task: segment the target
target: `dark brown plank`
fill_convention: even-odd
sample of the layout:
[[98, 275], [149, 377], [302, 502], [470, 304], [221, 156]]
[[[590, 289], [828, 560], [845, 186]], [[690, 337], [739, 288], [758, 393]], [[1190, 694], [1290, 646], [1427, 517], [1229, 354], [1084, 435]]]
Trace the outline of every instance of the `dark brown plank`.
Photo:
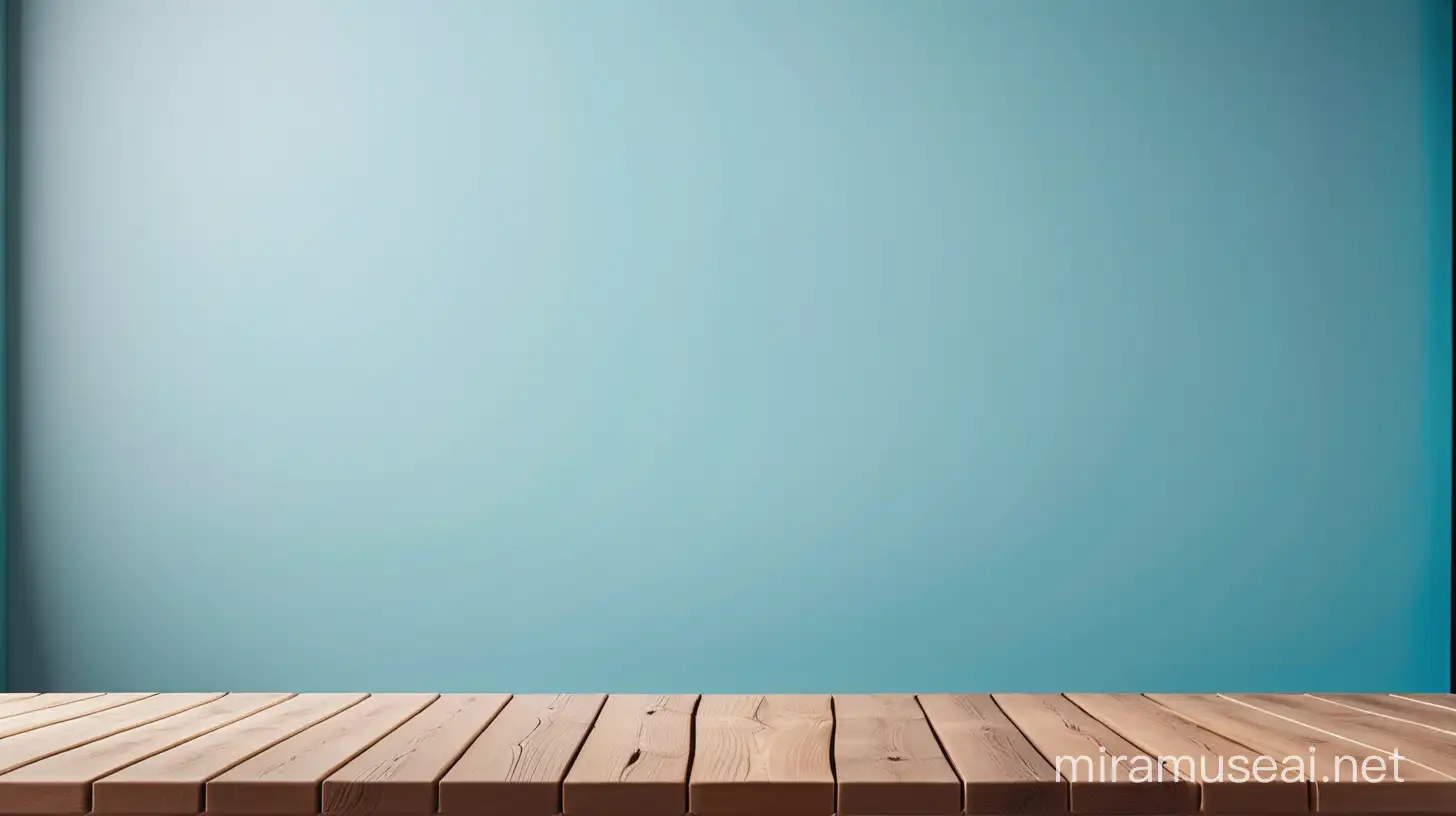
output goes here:
[[992, 698], [1069, 785], [1071, 811], [1078, 813], [1155, 815], [1197, 813], [1201, 792], [1196, 783], [1162, 771], [1161, 764], [1060, 695], [998, 694]]
[[692, 746], [692, 718], [698, 699], [696, 695], [610, 695], [607, 700], [584, 745], [568, 773], [563, 786], [563, 811], [568, 816], [677, 816], [686, 812], [688, 767]]
[[1168, 708], [1138, 694], [1068, 694], [1068, 698], [1095, 718], [1149, 755], [1162, 759], [1165, 766], [1180, 777], [1197, 781], [1202, 789], [1202, 812], [1210, 814], [1278, 814], [1308, 812], [1310, 803], [1310, 787], [1306, 781], [1233, 781], [1239, 767], [1252, 768], [1259, 753], [1175, 714]]
[[961, 783], [944, 755], [916, 699], [911, 695], [835, 695], [833, 699], [835, 723], [833, 746], [838, 796], [838, 816], [924, 816], [961, 813]]
[[942, 747], [964, 785], [964, 805], [966, 814], [993, 816], [1012, 816], [1023, 814], [1065, 813], [1069, 809], [1066, 783], [1057, 780], [1054, 769], [1005, 715], [988, 694], [975, 695], [919, 695], [919, 701]]
[[1348, 757], [1359, 763], [1372, 756], [1388, 762], [1388, 756], [1381, 751], [1369, 749], [1325, 731], [1270, 713], [1222, 695], [1208, 694], [1151, 694], [1146, 696], [1201, 726], [1258, 752], [1277, 767], [1299, 770], [1314, 784], [1314, 808], [1321, 812], [1353, 814], [1449, 812], [1456, 801], [1443, 775], [1417, 767], [1408, 768], [1405, 783], [1375, 782], [1365, 779], [1351, 779], [1342, 770], [1341, 758]]
[[604, 702], [604, 694], [577, 695], [520, 695], [512, 699], [439, 783], [439, 807], [442, 814], [469, 816], [552, 816], [561, 812], [561, 784]]

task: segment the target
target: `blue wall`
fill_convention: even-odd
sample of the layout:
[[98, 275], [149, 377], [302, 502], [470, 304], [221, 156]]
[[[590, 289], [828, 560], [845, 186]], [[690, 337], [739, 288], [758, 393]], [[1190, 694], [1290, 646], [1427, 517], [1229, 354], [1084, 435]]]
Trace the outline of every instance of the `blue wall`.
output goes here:
[[23, 20], [22, 131], [22, 162], [18, 426], [19, 534], [13, 545], [12, 681], [17, 688], [564, 689], [1445, 689], [1450, 631], [1449, 471], [1450, 235], [1432, 175], [1449, 166], [1450, 129], [1430, 118], [1448, 96], [1428, 9], [1415, 2], [829, 2], [217, 2], [89, 0], [30, 4]]

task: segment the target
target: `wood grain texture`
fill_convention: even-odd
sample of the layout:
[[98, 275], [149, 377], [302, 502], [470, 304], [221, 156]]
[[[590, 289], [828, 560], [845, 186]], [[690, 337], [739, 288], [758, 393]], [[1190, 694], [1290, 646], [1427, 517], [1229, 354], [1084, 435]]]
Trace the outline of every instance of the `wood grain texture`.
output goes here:
[[37, 696], [37, 693], [0, 693], [0, 704], [8, 703], [14, 701], [21, 700]]
[[469, 695], [444, 695], [330, 776], [323, 782], [322, 809], [324, 813], [339, 816], [362, 816], [387, 813], [435, 813], [437, 808], [437, 786], [440, 779], [506, 705], [511, 695], [499, 694]]
[[962, 813], [962, 785], [942, 751], [914, 695], [834, 695], [833, 702], [835, 725], [833, 748], [837, 786], [837, 813], [841, 816], [924, 816]]
[[208, 782], [205, 787], [205, 802], [209, 813], [233, 816], [264, 816], [318, 813], [322, 781], [438, 698], [438, 694], [384, 694], [372, 696], [258, 754]]
[[0, 739], [66, 721], [88, 716], [100, 711], [116, 708], [154, 696], [149, 693], [107, 694], [11, 716], [0, 721]]
[[1324, 731], [1217, 694], [1150, 694], [1146, 696], [1207, 729], [1250, 748], [1284, 767], [1297, 757], [1314, 785], [1314, 808], [1322, 812], [1354, 814], [1447, 812], [1455, 801], [1443, 775], [1416, 767], [1405, 769], [1406, 783], [1352, 780], [1337, 767], [1340, 757], [1352, 757], [1358, 762], [1372, 756], [1385, 756], [1382, 752], [1366, 748]]
[[1423, 725], [1429, 728], [1456, 735], [1456, 710], [1397, 695], [1375, 694], [1316, 694], [1312, 696], [1338, 704], [1351, 706], [1379, 716]]
[[53, 755], [141, 726], [221, 698], [221, 693], [200, 694], [168, 694], [145, 696], [134, 701], [17, 734], [0, 740], [0, 774], [7, 773]]
[[964, 785], [964, 810], [968, 815], [1013, 816], [1017, 814], [1065, 813], [1068, 809], [1067, 784], [1057, 780], [1054, 769], [1005, 715], [988, 694], [975, 695], [919, 695], [919, 702], [944, 751]]
[[104, 696], [99, 693], [51, 693], [47, 694], [24, 695], [19, 699], [4, 702], [0, 702], [0, 719], [42, 710], [84, 700]]
[[689, 786], [690, 811], [698, 816], [740, 816], [746, 814], [797, 816], [827, 816], [835, 810], [835, 779], [831, 769], [832, 705], [829, 695], [707, 695], [700, 701], [695, 719], [696, 737]]
[[1353, 706], [1309, 695], [1291, 694], [1232, 694], [1224, 696], [1273, 715], [1304, 724], [1387, 755], [1399, 750], [1403, 757], [1408, 757], [1442, 774], [1456, 778], [1456, 742], [1448, 734], [1428, 728], [1421, 724], [1378, 715]]
[[1159, 780], [1156, 773], [1158, 762], [1060, 695], [998, 694], [992, 697], [1037, 749], [1069, 783], [1070, 810], [1079, 813], [1116, 814], [1178, 814], [1197, 813], [1201, 796], [1197, 783], [1168, 774]]
[[272, 694], [231, 694], [34, 762], [0, 776], [0, 814], [85, 814], [89, 812], [92, 784], [98, 779], [280, 702], [292, 695]]
[[561, 813], [561, 784], [604, 703], [605, 695], [522, 695], [514, 697], [439, 783], [439, 812], [444, 814], [542, 816]]
[[1196, 780], [1202, 789], [1202, 812], [1212, 814], [1276, 814], [1308, 812], [1310, 803], [1310, 786], [1304, 781], [1235, 782], [1231, 780], [1237, 767], [1252, 768], [1259, 753], [1179, 716], [1164, 706], [1138, 694], [1068, 694], [1068, 699], [1147, 754], [1162, 759], [1163, 765], [1183, 778]]
[[204, 787], [206, 782], [273, 745], [365, 699], [363, 694], [308, 694], [297, 696], [132, 765], [93, 784], [92, 809], [97, 813], [137, 814], [143, 816], [198, 813], [204, 808]]
[[568, 816], [652, 816], [685, 814], [687, 805], [687, 775], [692, 746], [692, 720], [698, 699], [696, 695], [610, 695], [563, 784], [563, 812]]
[[1391, 695], [1399, 698], [1417, 701], [1428, 705], [1446, 708], [1452, 710], [1456, 710], [1456, 695], [1445, 694], [1412, 693]]
[[[677, 816], [691, 806], [695, 816], [823, 816], [852, 816], [932, 816], [965, 812], [974, 816], [1019, 816], [1036, 813], [1182, 814], [1270, 816], [1308, 811], [1366, 816], [1456, 815], [1456, 699], [1448, 695], [1311, 694], [1305, 695], [844, 695], [729, 696], [571, 695], [398, 695], [44, 694], [0, 699], [0, 815], [191, 816], [206, 807], [205, 816], [518, 816]], [[1283, 776], [1247, 783], [1225, 777], [1238, 760], [1246, 769], [1263, 760], [1276, 772], [1290, 756], [1309, 763], [1310, 784]], [[1069, 785], [1057, 779], [1056, 757], [1084, 757], [1082, 778]], [[1379, 760], [1385, 781], [1351, 778], [1357, 767]], [[1163, 781], [1140, 781], [1138, 771], [1162, 762]]]
[[1430, 729], [1420, 724], [1385, 718], [1350, 706], [1334, 703], [1308, 695], [1237, 694], [1227, 696], [1267, 712], [1305, 724], [1391, 756], [1393, 761], [1380, 763], [1376, 768], [1383, 767], [1386, 774], [1398, 771], [1405, 777], [1406, 762], [1402, 761], [1397, 768], [1393, 759], [1395, 752], [1408, 760], [1445, 777], [1448, 781], [1445, 787], [1451, 812], [1456, 812], [1456, 740], [1451, 735]]

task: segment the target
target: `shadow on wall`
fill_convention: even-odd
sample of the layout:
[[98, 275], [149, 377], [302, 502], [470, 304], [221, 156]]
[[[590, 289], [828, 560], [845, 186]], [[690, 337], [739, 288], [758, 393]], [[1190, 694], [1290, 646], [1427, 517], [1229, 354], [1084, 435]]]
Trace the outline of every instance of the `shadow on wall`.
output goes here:
[[[0, 0], [0, 92], [3, 96], [3, 230], [0, 239], [3, 250], [3, 301], [0, 305], [0, 342], [4, 368], [0, 396], [3, 400], [4, 428], [0, 438], [3, 454], [3, 474], [0, 479], [4, 500], [0, 510], [0, 609], [0, 691], [43, 691], [50, 687], [51, 679], [46, 669], [46, 652], [39, 643], [35, 617], [24, 612], [32, 607], [29, 559], [25, 544], [29, 539], [24, 528], [23, 481], [16, 476], [22, 471], [23, 441], [20, 436], [22, 400], [11, 398], [18, 393], [24, 356], [20, 352], [22, 286], [22, 208], [13, 203], [22, 200], [21, 144], [22, 128], [17, 112], [21, 109], [20, 46], [25, 3], [15, 0]], [[15, 655], [25, 655], [25, 665], [16, 665]], [[21, 677], [25, 688], [15, 687], [12, 678]]]

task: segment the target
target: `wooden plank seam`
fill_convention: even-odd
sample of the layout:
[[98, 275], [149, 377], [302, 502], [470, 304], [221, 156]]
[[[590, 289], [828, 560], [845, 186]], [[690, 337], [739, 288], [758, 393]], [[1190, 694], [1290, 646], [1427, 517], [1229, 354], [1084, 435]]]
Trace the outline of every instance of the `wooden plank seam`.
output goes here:
[[[697, 816], [907, 816], [1068, 813], [1157, 814], [1456, 814], [1456, 696], [1291, 694], [1125, 695], [312, 695], [220, 694], [32, 695], [0, 699], [0, 816], [192, 816], [200, 805], [208, 816], [535, 816], [680, 816], [689, 809]], [[1309, 747], [1309, 779], [1240, 782], [1210, 777], [1200, 762], [1301, 755]], [[1063, 779], [1060, 761], [1109, 755], [1124, 769], [1144, 760], [1172, 779]], [[1404, 782], [1328, 776], [1338, 762], [1397, 758]]]

